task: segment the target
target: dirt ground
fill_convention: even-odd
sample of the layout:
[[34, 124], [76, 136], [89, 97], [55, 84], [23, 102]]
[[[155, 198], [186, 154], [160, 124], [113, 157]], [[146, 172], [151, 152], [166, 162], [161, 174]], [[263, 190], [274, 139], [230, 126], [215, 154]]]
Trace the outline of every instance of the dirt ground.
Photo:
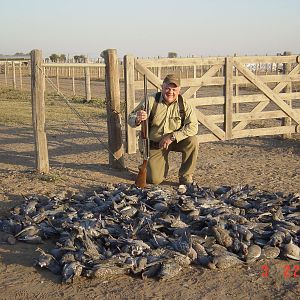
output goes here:
[[[19, 242], [15, 245], [8, 245], [1, 240], [4, 233], [0, 233], [0, 299], [210, 299], [298, 299], [300, 290], [299, 284], [300, 278], [292, 276], [294, 268], [300, 267], [300, 262], [279, 260], [258, 261], [250, 265], [224, 270], [210, 270], [191, 266], [172, 279], [163, 281], [124, 276], [106, 280], [80, 278], [70, 285], [62, 285], [60, 277], [45, 270], [38, 269], [33, 266], [33, 259], [39, 255], [35, 250], [37, 246]], [[73, 122], [63, 127], [49, 126], [47, 133], [51, 171], [49, 175], [42, 175], [35, 173], [34, 139], [31, 126], [0, 125], [0, 216], [6, 216], [11, 208], [23, 200], [23, 196], [35, 194], [52, 195], [72, 191], [90, 192], [105, 183], [133, 183], [138, 165], [141, 161], [139, 155], [125, 155], [125, 161], [128, 169], [123, 171], [111, 169], [108, 163], [108, 151], [91, 133], [86, 131], [81, 124]], [[199, 156], [195, 179], [199, 185], [214, 188], [223, 185], [253, 185], [258, 189], [277, 192], [294, 193], [300, 192], [300, 134], [290, 139], [283, 139], [279, 136], [242, 139], [229, 141], [200, 144]], [[170, 188], [177, 188], [177, 171], [180, 159], [176, 154], [172, 154], [172, 165], [169, 176], [163, 187]], [[285, 278], [284, 272], [290, 267], [292, 277]], [[101, 139], [106, 143], [107, 131], [102, 130]], [[105, 129], [106, 125], [103, 119], [97, 126]], [[269, 267], [268, 276], [264, 276], [264, 265]], [[48, 242], [41, 246], [45, 249], [51, 246]]]

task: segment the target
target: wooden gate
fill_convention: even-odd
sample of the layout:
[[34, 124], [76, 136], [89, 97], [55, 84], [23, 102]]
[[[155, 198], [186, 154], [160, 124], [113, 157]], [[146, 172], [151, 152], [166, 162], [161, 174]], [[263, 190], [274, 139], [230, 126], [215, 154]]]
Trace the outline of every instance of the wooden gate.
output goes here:
[[[199, 142], [205, 142], [255, 136], [284, 134], [289, 135], [296, 132], [300, 132], [300, 92], [298, 92], [300, 85], [300, 73], [299, 56], [292, 55], [274, 56], [217, 57], [200, 58], [152, 59], [137, 59], [132, 56], [126, 55], [124, 59], [126, 117], [143, 97], [143, 75], [146, 75], [153, 93], [161, 88], [162, 81], [167, 73], [176, 73], [181, 77], [182, 87], [182, 95], [195, 106], [199, 124]], [[136, 130], [129, 127], [126, 122], [127, 153], [136, 153]]]

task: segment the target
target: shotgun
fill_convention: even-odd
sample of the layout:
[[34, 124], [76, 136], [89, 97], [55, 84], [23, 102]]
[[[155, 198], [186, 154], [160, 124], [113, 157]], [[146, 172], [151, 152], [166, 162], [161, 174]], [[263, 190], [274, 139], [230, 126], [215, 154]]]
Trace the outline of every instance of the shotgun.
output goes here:
[[[146, 120], [142, 121], [141, 126], [141, 130], [142, 152], [143, 162], [139, 167], [139, 172], [136, 179], [135, 183], [137, 187], [144, 188], [146, 187], [147, 169], [147, 161], [148, 163], [150, 149], [149, 138], [148, 117]], [[147, 116], [149, 111], [149, 106], [147, 94], [147, 79], [145, 74], [144, 77], [144, 105], [144, 109], [147, 113]]]

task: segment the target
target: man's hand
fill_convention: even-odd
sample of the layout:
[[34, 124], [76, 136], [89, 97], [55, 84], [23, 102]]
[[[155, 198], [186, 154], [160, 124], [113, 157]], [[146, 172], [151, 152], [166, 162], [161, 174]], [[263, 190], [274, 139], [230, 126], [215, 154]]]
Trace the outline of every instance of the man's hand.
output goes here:
[[161, 140], [159, 144], [159, 148], [162, 148], [167, 150], [169, 146], [173, 141], [172, 139], [173, 135], [173, 133], [169, 134], [168, 134], [164, 136]]
[[142, 110], [138, 111], [137, 113], [135, 122], [136, 126], [138, 126], [143, 122], [141, 121], [145, 121], [147, 118], [148, 117], [146, 111]]

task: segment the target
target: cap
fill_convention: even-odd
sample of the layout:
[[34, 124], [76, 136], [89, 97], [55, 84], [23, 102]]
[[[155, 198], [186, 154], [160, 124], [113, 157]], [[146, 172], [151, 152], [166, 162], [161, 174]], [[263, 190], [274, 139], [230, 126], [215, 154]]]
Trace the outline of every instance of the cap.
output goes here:
[[163, 81], [163, 84], [172, 84], [172, 83], [176, 85], [178, 88], [180, 85], [180, 78], [174, 74], [168, 74]]

